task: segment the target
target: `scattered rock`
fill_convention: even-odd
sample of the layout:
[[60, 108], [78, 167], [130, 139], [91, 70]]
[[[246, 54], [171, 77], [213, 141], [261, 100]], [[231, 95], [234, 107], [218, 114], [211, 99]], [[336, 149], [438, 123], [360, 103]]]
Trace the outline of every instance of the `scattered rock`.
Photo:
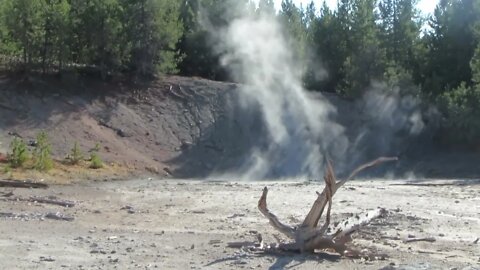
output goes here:
[[21, 135], [14, 131], [10, 131], [9, 130], [8, 135], [20, 138], [23, 138]]
[[37, 141], [35, 140], [29, 140], [27, 144], [28, 146], [35, 147], [37, 146]]
[[146, 166], [145, 169], [147, 171], [154, 174], [159, 174], [159, 171], [157, 167], [150, 166]]
[[163, 170], [169, 175], [173, 175], [172, 171], [167, 167], [164, 167]]
[[102, 249], [98, 248], [99, 249], [94, 249], [89, 252], [92, 254], [107, 254], [107, 252]]
[[192, 143], [188, 141], [182, 141], [181, 144], [180, 149], [182, 150], [186, 150], [192, 146]]
[[50, 212], [45, 215], [45, 218], [57, 220], [72, 221], [75, 219], [73, 218], [75, 217], [71, 216], [58, 212]]
[[222, 243], [222, 240], [210, 240], [209, 243], [209, 244], [213, 245], [211, 244], [218, 244]]
[[40, 259], [40, 261], [49, 262], [54, 262], [55, 260], [55, 259], [51, 257], [47, 257], [41, 256]]
[[136, 211], [133, 206], [129, 205], [127, 205], [119, 209], [122, 210], [128, 210], [126, 211], [130, 214], [136, 213]]
[[236, 213], [232, 215], [233, 216], [226, 217], [232, 219], [238, 217], [243, 217], [246, 215], [244, 214], [238, 214]]

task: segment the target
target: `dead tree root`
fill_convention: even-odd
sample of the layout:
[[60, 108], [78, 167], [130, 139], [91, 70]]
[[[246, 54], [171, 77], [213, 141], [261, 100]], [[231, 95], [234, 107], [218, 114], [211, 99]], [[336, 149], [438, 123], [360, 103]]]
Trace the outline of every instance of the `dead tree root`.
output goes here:
[[[353, 171], [345, 180], [337, 181], [331, 162], [327, 162], [327, 168], [324, 176], [325, 186], [321, 193], [317, 192], [318, 196], [303, 222], [299, 225], [294, 227], [283, 223], [267, 208], [267, 203], [268, 187], [264, 188], [261, 196], [258, 202], [258, 208], [263, 215], [268, 219], [272, 227], [293, 241], [286, 243], [277, 243], [269, 245], [265, 245], [261, 237], [259, 237], [259, 242], [252, 245], [242, 246], [251, 251], [269, 253], [311, 253], [317, 250], [325, 250], [332, 251], [342, 256], [353, 257], [363, 256], [361, 252], [348, 247], [347, 244], [352, 241], [351, 235], [360, 228], [367, 225], [373, 220], [385, 215], [387, 211], [383, 208], [379, 208], [368, 212], [361, 216], [357, 215], [353, 218], [338, 223], [338, 226], [331, 226], [330, 219], [332, 204], [332, 198], [339, 188], [361, 171], [368, 168], [384, 162], [397, 160], [397, 158], [387, 157], [380, 157], [380, 158], [362, 165]], [[325, 222], [320, 226], [318, 225], [326, 206], [327, 208]]]

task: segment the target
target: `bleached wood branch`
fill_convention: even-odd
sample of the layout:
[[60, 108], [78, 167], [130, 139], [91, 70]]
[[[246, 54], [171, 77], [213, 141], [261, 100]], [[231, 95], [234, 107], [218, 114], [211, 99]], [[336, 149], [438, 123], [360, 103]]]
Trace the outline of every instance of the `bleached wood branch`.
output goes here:
[[266, 200], [268, 192], [268, 188], [266, 186], [263, 190], [263, 191], [262, 195], [258, 203], [258, 208], [263, 215], [267, 218], [272, 226], [280, 232], [284, 234], [290, 238], [295, 238], [295, 230], [291, 227], [280, 222], [276, 215], [268, 210]]
[[[317, 226], [319, 220], [323, 213], [325, 207], [328, 201], [328, 199], [326, 191], [327, 187], [326, 186], [312, 206], [311, 210], [310, 210], [302, 224], [303, 227], [313, 228]], [[399, 160], [395, 157], [380, 157], [380, 158], [364, 164], [356, 168], [349, 176], [349, 177], [344, 180], [337, 182], [332, 190], [332, 197], [338, 189], [360, 172], [367, 168], [377, 165], [384, 162]], [[328, 168], [326, 173], [328, 175]]]
[[[252, 250], [268, 252], [274, 250], [278, 251], [299, 252], [307, 251], [312, 252], [317, 249], [332, 249], [341, 255], [354, 254], [360, 254], [356, 251], [347, 249], [346, 243], [351, 241], [351, 234], [359, 228], [366, 225], [375, 219], [386, 213], [385, 209], [381, 208], [368, 212], [362, 216], [356, 216], [341, 223], [335, 228], [330, 230], [331, 233], [326, 233], [330, 225], [330, 217], [332, 206], [332, 199], [334, 194], [341, 186], [360, 172], [365, 169], [387, 161], [394, 161], [398, 158], [382, 157], [362, 165], [355, 169], [347, 179], [337, 182], [331, 161], [327, 161], [327, 166], [324, 177], [325, 187], [321, 193], [317, 192], [318, 196], [312, 207], [301, 225], [297, 227], [292, 227], [279, 221], [278, 217], [269, 210], [266, 202], [268, 191], [268, 187], [264, 187], [262, 195], [258, 202], [258, 207], [260, 211], [269, 221], [274, 228], [288, 237], [295, 240], [291, 243], [282, 243], [272, 246], [255, 245]], [[328, 206], [324, 224], [319, 229], [317, 225], [328, 203]]]

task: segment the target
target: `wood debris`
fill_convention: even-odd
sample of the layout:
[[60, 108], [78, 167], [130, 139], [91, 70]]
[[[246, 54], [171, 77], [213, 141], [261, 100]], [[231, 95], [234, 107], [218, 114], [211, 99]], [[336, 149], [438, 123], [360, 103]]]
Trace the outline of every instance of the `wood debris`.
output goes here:
[[433, 237], [415, 237], [411, 238], [408, 238], [403, 241], [404, 243], [417, 242], [423, 241], [428, 242], [434, 242], [437, 240]]
[[26, 198], [16, 197], [0, 198], [0, 200], [5, 201], [23, 201], [36, 203], [40, 203], [57, 205], [65, 207], [73, 207], [77, 204], [74, 201], [66, 200], [59, 199], [54, 196], [43, 197], [39, 197], [33, 196], [32, 197]]
[[[318, 196], [311, 209], [302, 223], [295, 227], [282, 223], [275, 214], [270, 211], [267, 206], [268, 187], [265, 187], [261, 196], [258, 202], [258, 208], [263, 215], [268, 219], [270, 224], [278, 231], [294, 241], [286, 243], [282, 242], [269, 245], [265, 245], [261, 239], [257, 244], [246, 243], [242, 246], [254, 251], [261, 251], [266, 253], [289, 252], [313, 252], [316, 250], [331, 250], [343, 256], [356, 257], [363, 256], [361, 252], [348, 248], [346, 244], [352, 240], [351, 234], [356, 231], [361, 227], [366, 225], [371, 221], [386, 214], [386, 210], [382, 208], [375, 209], [361, 216], [357, 215], [332, 227], [330, 218], [332, 207], [332, 200], [333, 196], [338, 190], [342, 186], [349, 180], [353, 179], [356, 174], [365, 169], [384, 162], [397, 160], [397, 158], [387, 157], [382, 157], [360, 166], [352, 172], [348, 178], [337, 182], [332, 164], [328, 161], [324, 178], [325, 184], [324, 190], [320, 193], [317, 192]], [[325, 221], [320, 227], [319, 223], [320, 219], [326, 210]], [[229, 246], [239, 246], [233, 244]]]
[[0, 180], [0, 187], [5, 187], [24, 188], [48, 188], [48, 185], [44, 183], [40, 183], [31, 181], [25, 181], [7, 180]]

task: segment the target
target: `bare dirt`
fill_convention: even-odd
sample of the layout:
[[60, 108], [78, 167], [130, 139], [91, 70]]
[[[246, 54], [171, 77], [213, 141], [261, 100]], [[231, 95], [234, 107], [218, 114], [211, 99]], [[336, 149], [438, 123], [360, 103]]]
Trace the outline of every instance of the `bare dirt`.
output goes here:
[[[37, 133], [42, 130], [48, 131], [54, 157], [60, 161], [68, 154], [76, 141], [85, 153], [98, 143], [101, 147], [100, 156], [108, 163], [113, 163], [126, 167], [133, 172], [142, 173], [146, 172], [167, 176], [168, 172], [174, 171], [181, 163], [171, 161], [182, 153], [214, 120], [211, 112], [215, 110], [220, 96], [228, 89], [228, 85], [204, 80], [173, 77], [137, 84], [123, 82], [113, 83], [106, 83], [86, 79], [76, 80], [72, 83], [52, 78], [47, 79], [31, 78], [27, 81], [3, 77], [0, 81], [1, 93], [0, 98], [0, 152], [6, 153], [14, 136], [19, 136], [27, 142], [34, 141]], [[73, 173], [73, 177], [86, 178]], [[116, 178], [124, 178], [124, 174], [119, 174]]]
[[[263, 182], [193, 181], [141, 179], [137, 180], [96, 183], [91, 182], [72, 186], [54, 186], [46, 190], [0, 189], [1, 193], [13, 192], [17, 197], [40, 196], [52, 196], [75, 201], [76, 205], [72, 208], [20, 201], [5, 201], [5, 197], [0, 197], [1, 213], [17, 213], [17, 217], [0, 217], [0, 257], [3, 269], [230, 269], [474, 269], [480, 269], [480, 186], [478, 181], [443, 181], [415, 182], [421, 185], [406, 185], [406, 181], [354, 181], [341, 188], [334, 198], [333, 221], [376, 207], [386, 207], [389, 216], [380, 219], [354, 235], [354, 244], [381, 256], [378, 260], [350, 259], [330, 254], [274, 256], [256, 254], [226, 247], [229, 241], [253, 241], [257, 233], [261, 233], [267, 243], [276, 242], [272, 229], [255, 206], [265, 184], [270, 187], [269, 206], [283, 221], [294, 224], [302, 220], [315, 198], [315, 192], [322, 189], [323, 185], [316, 182]], [[74, 218], [73, 222], [40, 218], [47, 212], [58, 212]], [[411, 237], [434, 237], [436, 242], [403, 242]]]

